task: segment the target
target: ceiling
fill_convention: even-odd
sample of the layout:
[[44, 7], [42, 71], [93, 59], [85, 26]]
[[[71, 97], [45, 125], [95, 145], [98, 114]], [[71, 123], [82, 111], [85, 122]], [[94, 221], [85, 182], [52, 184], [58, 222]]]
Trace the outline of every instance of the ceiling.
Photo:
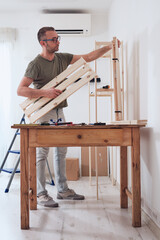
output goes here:
[[5, 1], [0, 0], [0, 12], [22, 11], [34, 11], [39, 12], [60, 13], [104, 13], [109, 10], [109, 8], [113, 0], [3, 0]]

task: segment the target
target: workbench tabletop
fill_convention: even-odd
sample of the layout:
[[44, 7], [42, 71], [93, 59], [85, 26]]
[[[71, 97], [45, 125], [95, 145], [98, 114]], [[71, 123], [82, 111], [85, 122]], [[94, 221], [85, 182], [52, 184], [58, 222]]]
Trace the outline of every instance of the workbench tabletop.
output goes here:
[[100, 129], [117, 128], [128, 128], [133, 127], [131, 128], [138, 127], [144, 127], [147, 125], [143, 124], [114, 124], [98, 125], [75, 125], [77, 124], [69, 125], [48, 125], [32, 124], [15, 124], [11, 126], [11, 128], [26, 129], [58, 129]]

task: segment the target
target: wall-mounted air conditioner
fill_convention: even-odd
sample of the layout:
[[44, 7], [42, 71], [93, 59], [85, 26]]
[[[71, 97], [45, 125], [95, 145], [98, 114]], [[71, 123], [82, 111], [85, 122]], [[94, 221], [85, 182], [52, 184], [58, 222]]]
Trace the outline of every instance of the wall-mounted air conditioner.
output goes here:
[[40, 27], [47, 26], [52, 26], [55, 28], [59, 35], [64, 35], [68, 36], [72, 35], [77, 36], [89, 36], [91, 33], [91, 14], [70, 14], [66, 13], [68, 14], [42, 14], [40, 17]]

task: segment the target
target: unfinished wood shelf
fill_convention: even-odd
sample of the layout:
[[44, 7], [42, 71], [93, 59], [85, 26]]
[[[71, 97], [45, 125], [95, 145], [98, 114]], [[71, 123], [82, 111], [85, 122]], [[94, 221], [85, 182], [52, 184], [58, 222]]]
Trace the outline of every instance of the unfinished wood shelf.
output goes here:
[[[97, 81], [95, 81], [94, 86], [94, 90], [92, 93], [90, 90], [90, 82], [88, 83], [89, 97], [89, 122], [91, 122], [91, 103], [90, 98], [94, 96], [95, 106], [95, 122], [98, 122], [98, 115], [97, 117], [98, 108], [97, 99], [100, 97], [106, 97], [110, 99], [111, 106], [110, 109], [110, 114], [108, 111], [108, 115], [110, 115], [110, 119], [113, 123], [113, 119], [117, 121], [120, 121], [124, 119], [124, 85], [123, 52], [123, 42], [121, 42], [121, 47], [119, 50], [118, 45], [118, 41], [116, 37], [114, 37], [112, 43], [112, 49], [101, 57], [101, 58], [105, 59], [107, 58], [109, 59], [110, 69], [109, 74], [110, 74], [108, 83], [106, 79], [106, 81], [105, 85], [109, 85], [111, 87], [107, 89], [103, 88], [98, 88], [97, 85]], [[95, 49], [101, 48], [101, 47], [110, 45], [111, 43], [112, 42], [99, 41], [101, 42], [96, 41], [95, 44]], [[89, 147], [89, 158], [90, 166], [89, 164], [90, 180], [90, 185], [91, 183], [91, 150]], [[97, 193], [97, 200], [98, 198], [98, 164], [96, 163], [97, 168], [96, 171]], [[111, 147], [111, 158], [112, 172], [113, 170], [113, 150]], [[97, 74], [97, 70], [98, 60], [99, 59], [95, 60], [95, 71]], [[96, 162], [98, 158], [97, 155], [97, 147], [95, 147], [95, 160]], [[114, 185], [113, 173], [112, 176], [112, 184]], [[120, 61], [121, 63], [121, 70], [120, 67]], [[99, 121], [101, 121], [100, 118]], [[121, 54], [118, 53], [120, 52]], [[118, 56], [121, 55], [120, 57]]]
[[[41, 88], [43, 89], [47, 89], [53, 87], [62, 91], [64, 92], [54, 99], [46, 98], [44, 97], [31, 99], [27, 99], [21, 104], [20, 105], [24, 112], [26, 116], [27, 116], [31, 123], [34, 123], [40, 118], [51, 110], [58, 106], [60, 103], [66, 99], [96, 76], [96, 74], [90, 67], [82, 57], [81, 59], [77, 61], [72, 65], [43, 87]], [[76, 82], [77, 79], [81, 79], [80, 80]]]
[[[116, 121], [124, 119], [124, 78], [123, 51], [123, 42], [121, 42], [121, 46], [119, 50], [118, 45], [118, 41], [116, 37], [114, 37], [112, 43], [113, 46], [111, 50], [102, 56], [101, 58], [109, 58], [110, 60], [110, 70], [109, 75], [110, 73], [110, 79], [108, 83], [106, 82], [110, 87], [111, 88], [105, 89], [101, 88], [97, 88], [97, 82], [95, 81], [94, 87], [94, 91], [90, 93], [90, 84], [92, 83], [88, 83], [89, 91], [89, 123], [91, 120], [90, 113], [91, 109], [90, 104], [90, 97], [94, 97], [95, 99], [95, 122], [97, 122], [97, 108], [98, 110], [97, 102], [97, 98], [100, 97], [110, 97], [111, 101], [111, 121], [112, 119], [112, 122], [114, 117]], [[95, 49], [111, 44], [111, 42], [100, 41], [96, 41], [95, 44]], [[99, 59], [95, 60], [95, 71], [97, 74], [97, 68], [98, 60]], [[120, 66], [120, 62], [121, 64], [121, 69]]]

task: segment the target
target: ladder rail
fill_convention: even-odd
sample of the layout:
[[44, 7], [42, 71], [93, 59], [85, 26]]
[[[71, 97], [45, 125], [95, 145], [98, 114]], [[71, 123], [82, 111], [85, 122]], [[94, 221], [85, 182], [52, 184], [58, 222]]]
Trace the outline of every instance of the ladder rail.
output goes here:
[[[9, 147], [2, 163], [0, 169], [0, 174], [2, 170], [3, 171], [11, 174], [11, 176], [7, 185], [6, 190], [5, 188], [5, 193], [8, 193], [13, 179], [16, 172], [20, 172], [21, 171], [17, 171], [18, 166], [20, 162], [20, 156], [19, 157], [14, 168], [12, 169], [14, 170], [6, 170], [3, 168], [7, 160], [9, 153], [15, 153], [20, 155], [20, 151], [21, 150], [15, 151], [17, 150], [11, 150], [15, 140], [18, 134], [19, 135], [20, 135], [19, 130], [20, 129], [17, 129], [14, 135]], [[50, 182], [48, 182], [49, 184], [54, 185], [55, 185], [54, 181], [52, 177], [52, 173], [51, 173], [48, 161], [46, 159], [46, 162], [50, 178]], [[25, 115], [24, 113], [21, 119], [20, 124], [25, 123]]]
[[49, 165], [48, 160], [46, 160], [46, 163], [48, 170], [50, 178], [51, 183], [50, 181], [50, 183], [48, 182], [46, 182], [52, 185], [55, 185], [52, 175]]
[[[0, 167], [0, 174], [5, 164], [7, 159], [10, 152], [9, 152], [11, 149], [18, 134], [19, 130], [20, 129], [17, 129], [12, 140], [10, 145], [5, 156], [3, 161]], [[25, 115], [24, 113], [21, 119], [20, 123], [21, 125], [23, 121], [25, 124]]]
[[11, 175], [10, 179], [7, 186], [5, 190], [5, 193], [9, 192], [10, 184], [11, 186], [12, 181], [17, 169], [20, 162], [20, 156], [19, 156], [18, 160]]

